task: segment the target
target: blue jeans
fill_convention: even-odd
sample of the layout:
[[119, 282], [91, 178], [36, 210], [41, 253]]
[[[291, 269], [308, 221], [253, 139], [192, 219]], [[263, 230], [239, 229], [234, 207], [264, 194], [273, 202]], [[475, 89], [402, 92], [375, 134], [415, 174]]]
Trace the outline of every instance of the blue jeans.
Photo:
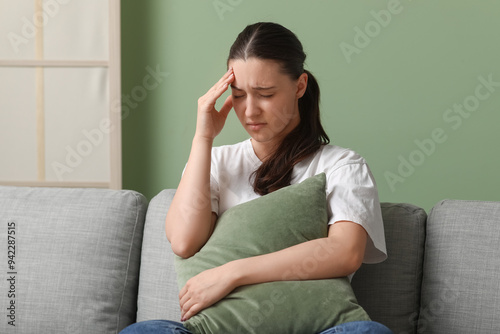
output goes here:
[[[132, 324], [119, 333], [122, 334], [168, 334], [193, 334], [180, 323], [167, 320], [150, 320]], [[326, 330], [318, 334], [350, 333], [390, 334], [393, 332], [385, 326], [379, 323], [371, 321], [357, 321], [355, 322], [350, 322], [339, 325]]]

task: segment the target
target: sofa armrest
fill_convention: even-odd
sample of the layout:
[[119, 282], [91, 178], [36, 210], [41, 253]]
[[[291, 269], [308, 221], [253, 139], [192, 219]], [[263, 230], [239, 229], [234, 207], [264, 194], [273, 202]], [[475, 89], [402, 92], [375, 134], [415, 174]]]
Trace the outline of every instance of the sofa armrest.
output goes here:
[[141, 321], [157, 319], [165, 319], [169, 320], [180, 321], [180, 313], [176, 275], [174, 267], [174, 255], [165, 233], [165, 220], [167, 211], [175, 193], [175, 189], [167, 189], [162, 191], [151, 200], [148, 210], [144, 230], [138, 299], [138, 304], [137, 321]]
[[419, 321], [419, 332], [431, 333], [497, 333], [499, 328], [500, 300], [500, 249], [498, 244], [500, 239], [500, 202], [460, 200], [445, 200], [436, 204], [430, 212], [427, 224], [426, 252], [424, 264], [424, 273], [422, 285], [422, 302]]
[[139, 265], [143, 226], [147, 205], [146, 199], [140, 194], [133, 191], [98, 189], [0, 187], [0, 221], [3, 235], [0, 239], [0, 248], [4, 257], [4, 266], [8, 248], [7, 227], [12, 227], [10, 237], [13, 265], [9, 270], [9, 282], [5, 277], [5, 266], [0, 283], [2, 310], [1, 333], [10, 333], [14, 328], [20, 333], [116, 333], [135, 320]]

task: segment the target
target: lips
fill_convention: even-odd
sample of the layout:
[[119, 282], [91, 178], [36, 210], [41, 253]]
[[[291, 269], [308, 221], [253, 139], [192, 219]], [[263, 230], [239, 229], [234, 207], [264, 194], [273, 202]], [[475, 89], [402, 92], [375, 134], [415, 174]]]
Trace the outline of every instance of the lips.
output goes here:
[[258, 130], [265, 126], [266, 124], [267, 123], [255, 122], [248, 122], [247, 125], [251, 130]]

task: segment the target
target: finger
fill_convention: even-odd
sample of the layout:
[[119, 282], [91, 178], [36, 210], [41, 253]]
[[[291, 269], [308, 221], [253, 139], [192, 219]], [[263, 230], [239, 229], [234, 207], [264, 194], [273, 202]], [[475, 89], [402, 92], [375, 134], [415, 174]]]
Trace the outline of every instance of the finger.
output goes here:
[[188, 300], [187, 300], [182, 303], [181, 304], [181, 315], [183, 315], [187, 313], [192, 306], [194, 303], [195, 302], [191, 299], [190, 299]]
[[183, 296], [187, 293], [187, 287], [185, 284], [184, 286], [180, 291], [178, 296], [179, 298], [179, 300], [181, 300]]
[[202, 308], [200, 304], [194, 304], [181, 318], [182, 321], [186, 321], [198, 313], [202, 310]]
[[186, 315], [190, 315], [189, 317], [193, 315], [193, 306], [196, 313], [199, 312], [200, 307], [195, 307], [195, 305], [199, 305], [193, 299], [189, 299], [181, 308], [181, 318], [186, 318]]
[[223, 78], [223, 79], [218, 86], [216, 90], [217, 98], [221, 96], [228, 88], [229, 84], [234, 81], [234, 72], [233, 74], [231, 69], [231, 74], [230, 72], [228, 76], [226, 72], [226, 74]]
[[231, 95], [227, 97], [224, 103], [219, 112], [224, 118], [226, 118], [233, 106], [233, 102], [232, 97]]
[[220, 87], [224, 85], [228, 78], [233, 75], [233, 71], [231, 67], [210, 89], [210, 91], [216, 90]]
[[184, 309], [186, 302], [188, 302], [191, 298], [192, 297], [188, 294], [185, 294], [180, 298], [179, 303], [182, 309], [183, 307]]
[[198, 108], [201, 108], [206, 111], [209, 112], [213, 112], [217, 101], [228, 88], [229, 84], [234, 80], [234, 74], [231, 69], [213, 86], [212, 86], [208, 92], [198, 100]]
[[220, 97], [227, 89], [229, 85], [233, 80], [234, 82], [234, 73], [231, 67], [216, 84], [212, 87], [211, 91], [214, 95], [216, 99]]
[[224, 81], [234, 74], [232, 67], [230, 67], [224, 74], [219, 81], [219, 82], [223, 82]]

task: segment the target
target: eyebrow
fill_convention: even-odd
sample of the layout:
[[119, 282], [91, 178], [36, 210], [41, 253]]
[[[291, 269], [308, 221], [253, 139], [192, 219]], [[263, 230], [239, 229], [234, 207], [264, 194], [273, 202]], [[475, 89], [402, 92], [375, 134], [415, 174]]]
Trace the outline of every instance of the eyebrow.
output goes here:
[[[255, 86], [257, 87], [252, 87], [252, 89], [260, 91], [261, 90], [268, 90], [276, 88], [275, 86], [264, 87], [260, 86]], [[243, 90], [239, 88], [234, 85], [231, 85], [232, 90], [233, 89], [242, 91]]]

